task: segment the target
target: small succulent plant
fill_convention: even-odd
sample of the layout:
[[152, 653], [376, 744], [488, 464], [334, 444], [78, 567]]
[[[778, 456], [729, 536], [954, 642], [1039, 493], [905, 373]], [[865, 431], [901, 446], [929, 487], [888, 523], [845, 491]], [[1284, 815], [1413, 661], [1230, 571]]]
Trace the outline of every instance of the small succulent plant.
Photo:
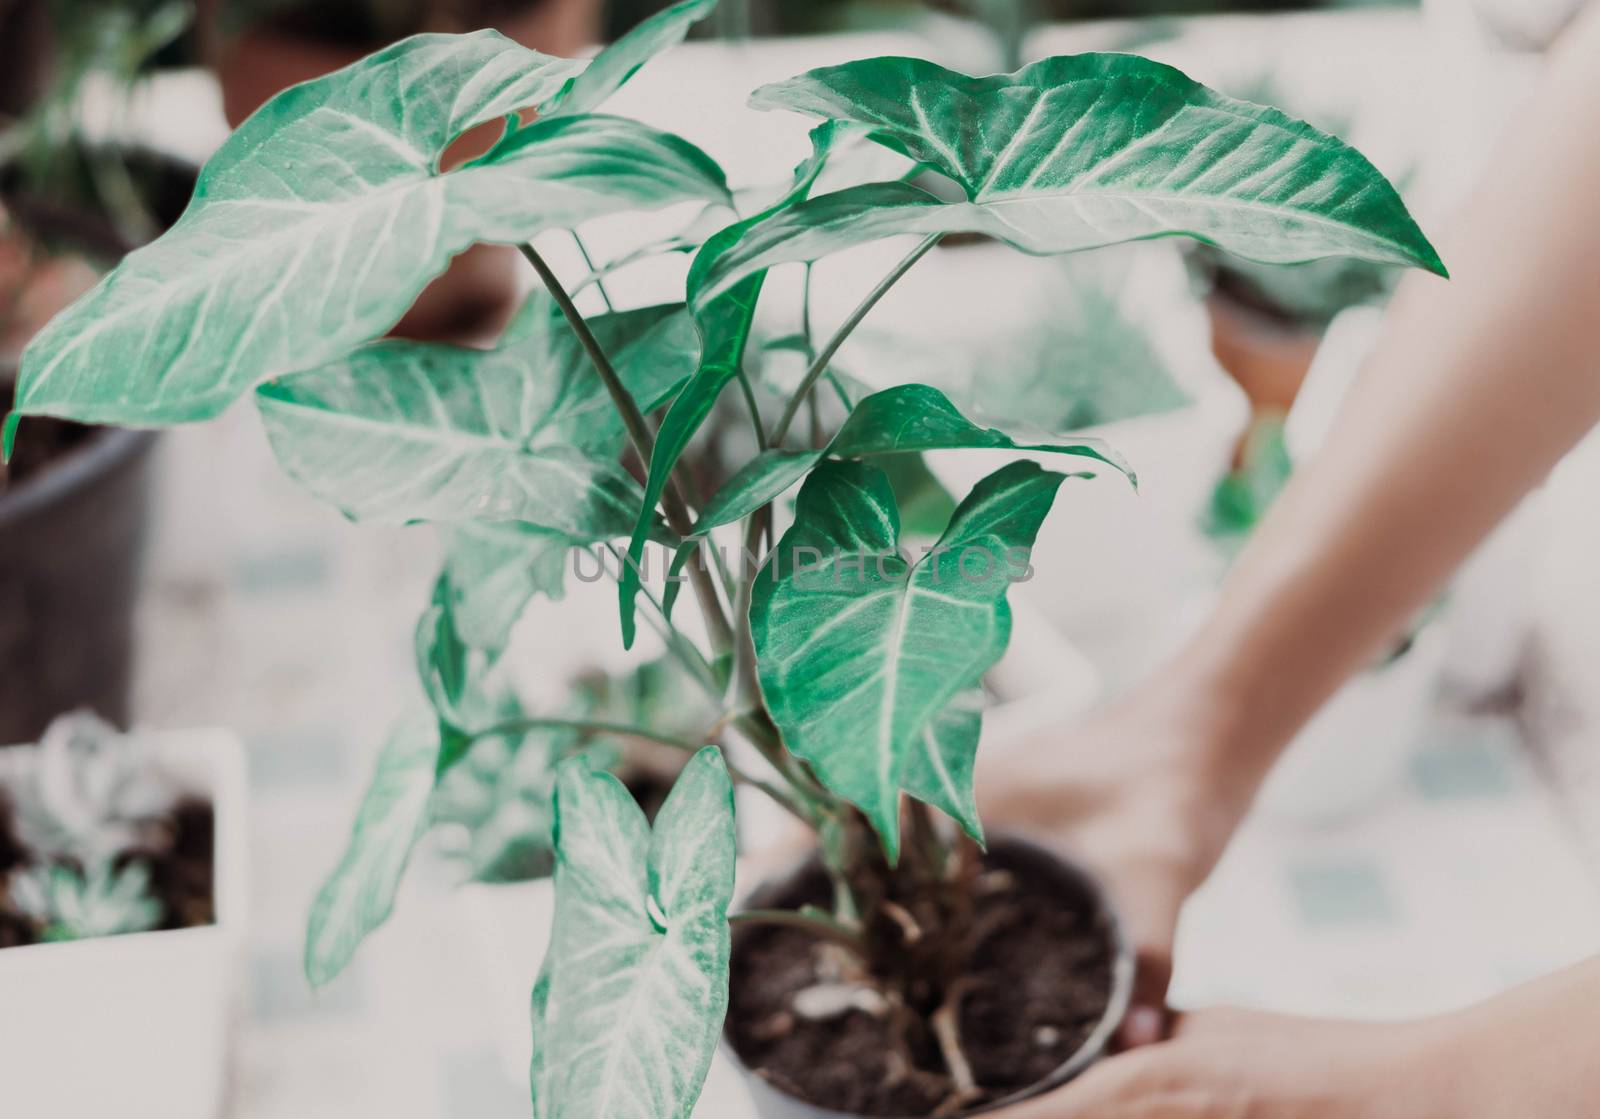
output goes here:
[[74, 861], [86, 865], [112, 860], [130, 849], [164, 845], [161, 832], [181, 793], [170, 775], [152, 762], [148, 752], [91, 713], [77, 712], [55, 719], [40, 741], [36, 765], [13, 788], [16, 836], [40, 864]]
[[6, 888], [12, 907], [39, 928], [42, 942], [70, 941], [148, 931], [161, 924], [162, 904], [152, 895], [149, 868], [141, 861], [128, 862], [120, 868], [110, 859], [96, 859], [84, 869], [69, 863], [34, 865], [14, 871]]

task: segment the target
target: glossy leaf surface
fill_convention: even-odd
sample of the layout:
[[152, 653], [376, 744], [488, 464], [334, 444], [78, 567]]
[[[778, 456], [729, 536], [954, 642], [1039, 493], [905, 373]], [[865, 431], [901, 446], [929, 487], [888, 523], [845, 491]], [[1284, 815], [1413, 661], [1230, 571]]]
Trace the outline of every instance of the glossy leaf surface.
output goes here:
[[651, 831], [633, 798], [616, 778], [592, 772], [581, 758], [562, 763], [556, 787], [555, 915], [551, 945], [533, 994], [534, 1050], [531, 1081], [535, 1119], [689, 1119], [714, 1053], [726, 1009], [730, 936], [726, 915], [733, 891], [735, 846], [732, 785], [718, 749], [701, 750], [683, 771]]
[[[957, 695], [977, 686], [984, 672], [1001, 656], [1010, 634], [1010, 613], [1005, 598], [1011, 579], [1024, 569], [1035, 535], [1064, 477], [1027, 462], [1013, 463], [982, 480], [959, 506], [937, 546], [915, 561], [897, 552], [901, 528], [888, 479], [881, 471], [861, 463], [824, 460], [801, 488], [794, 522], [754, 586], [750, 618], [762, 693], [789, 750], [810, 763], [827, 788], [862, 808], [893, 858], [899, 850], [898, 796], [906, 786], [909, 760], [929, 724]], [[959, 796], [945, 798], [960, 811]]]
[[217, 414], [246, 389], [266, 379], [325, 365], [388, 330], [453, 256], [478, 241], [519, 243], [548, 228], [568, 228], [598, 214], [727, 196], [720, 171], [698, 148], [627, 119], [598, 116], [559, 117], [518, 129], [480, 160], [446, 173], [438, 169], [444, 148], [465, 130], [552, 96], [583, 64], [545, 57], [487, 31], [463, 36], [425, 35], [408, 39], [351, 66], [278, 95], [241, 126], [206, 165], [187, 213], [165, 236], [134, 254], [37, 337], [24, 356], [17, 411], [144, 425], [192, 421]]
[[[520, 521], [581, 543], [628, 535], [639, 506], [639, 488], [617, 461], [622, 435], [620, 419], [572, 333], [547, 298], [540, 296], [502, 348], [492, 351], [393, 340], [376, 343], [327, 368], [265, 384], [255, 394], [269, 439], [285, 472], [353, 519], [404, 522]], [[590, 327], [612, 355], [619, 375], [643, 408], [655, 407], [695, 368], [692, 326], [678, 304], [595, 317]]]
[[755, 458], [708, 501], [695, 530], [698, 534], [748, 515], [783, 493], [824, 457], [863, 458], [946, 449], [1002, 449], [1051, 452], [1090, 458], [1114, 467], [1132, 479], [1132, 473], [1116, 453], [1099, 440], [1072, 436], [1048, 443], [1018, 443], [999, 429], [982, 427], [967, 420], [942, 392], [927, 385], [912, 384], [890, 388], [862, 399], [823, 452], [768, 451]]
[[1133, 240], [1180, 235], [1201, 239], [1247, 259], [1283, 263], [1338, 255], [1426, 268], [1443, 274], [1443, 266], [1389, 182], [1354, 148], [1280, 112], [1217, 94], [1173, 68], [1131, 55], [1091, 54], [1046, 59], [1009, 75], [972, 78], [916, 58], [875, 58], [817, 70], [757, 90], [752, 102], [758, 108], [783, 109], [866, 125], [959, 184], [967, 199], [952, 204], [908, 183], [871, 184], [828, 194], [770, 214], [722, 258], [698, 298], [712, 298], [748, 275], [786, 261], [812, 260], [851, 245], [895, 234], [980, 233], [1035, 254], [1071, 252]]
[[314, 987], [327, 984], [348, 964], [361, 941], [390, 917], [398, 887], [416, 841], [428, 825], [428, 801], [434, 786], [439, 739], [432, 719], [416, 717], [398, 726], [380, 755], [376, 771], [364, 795], [350, 840], [339, 864], [320, 891], [309, 917], [304, 963], [307, 978]]
[[[643, 500], [619, 583], [619, 603], [624, 647], [631, 647], [636, 631], [635, 604], [641, 584], [639, 567], [650, 521], [679, 458], [711, 412], [724, 387], [741, 374], [744, 355], [765, 275], [764, 271], [747, 272], [736, 283], [724, 285], [715, 298], [701, 297], [702, 290], [720, 268], [722, 255], [736, 248], [762, 218], [761, 214], [721, 230], [705, 242], [692, 263], [686, 285], [700, 340], [700, 362], [696, 373], [673, 402], [663, 420], [649, 466]], [[846, 124], [826, 122], [810, 132], [811, 152], [795, 169], [791, 189], [765, 213], [777, 213], [808, 192], [824, 168], [829, 157], [842, 142], [860, 138], [860, 130]]]
[[682, 0], [642, 21], [615, 41], [602, 49], [582, 72], [571, 78], [559, 93], [540, 109], [541, 118], [593, 111], [623, 85], [650, 59], [682, 41], [692, 25], [708, 16], [716, 6], [718, 0]]
[[982, 843], [984, 838], [976, 802], [973, 774], [981, 730], [984, 693], [980, 687], [960, 694], [926, 725], [908, 755], [903, 788], [906, 793], [939, 809], [956, 820], [975, 841]]
[[529, 601], [537, 595], [560, 599], [572, 543], [564, 536], [514, 524], [485, 524], [457, 525], [444, 530], [444, 568], [457, 630], [468, 645], [496, 655], [505, 647], [511, 629]]

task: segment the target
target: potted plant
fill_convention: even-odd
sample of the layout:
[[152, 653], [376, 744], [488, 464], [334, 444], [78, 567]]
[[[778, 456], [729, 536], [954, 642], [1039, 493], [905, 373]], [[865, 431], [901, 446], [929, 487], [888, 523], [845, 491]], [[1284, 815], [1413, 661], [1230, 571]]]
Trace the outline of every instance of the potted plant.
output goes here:
[[[124, 254], [176, 220], [192, 190], [194, 169], [125, 140], [88, 137], [80, 113], [81, 94], [89, 79], [108, 80], [125, 101], [154, 54], [185, 27], [184, 6], [170, 3], [111, 4], [82, 0], [10, 6], [0, 46], [0, 62], [18, 82], [0, 107], [0, 406], [10, 407], [21, 348], [52, 315], [85, 291]], [[152, 433], [94, 428], [63, 421], [42, 421], [21, 437], [11, 464], [0, 467], [0, 530], [9, 545], [0, 552], [0, 743], [31, 741], [62, 711], [85, 705], [118, 723], [127, 721], [133, 615], [145, 529]]]
[[[294, 478], [356, 519], [440, 522], [491, 549], [455, 553], [438, 582], [417, 641], [432, 713], [405, 722], [382, 754], [343, 858], [312, 908], [305, 963], [313, 983], [327, 982], [385, 917], [439, 782], [486, 741], [571, 730], [652, 738], [691, 757], [652, 827], [622, 785], [579, 754], [557, 765], [553, 817], [555, 915], [550, 949], [534, 991], [533, 1103], [537, 1116], [688, 1115], [723, 1030], [776, 1113], [961, 1114], [1049, 1088], [1090, 1061], [1115, 1024], [1120, 959], [1115, 917], [1081, 871], [1019, 840], [983, 838], [971, 784], [986, 673], [1008, 643], [1010, 584], [1032, 576], [1031, 542], [1067, 475], [1024, 460], [1000, 468], [963, 495], [934, 544], [909, 556], [885, 462], [931, 449], [1034, 449], [1100, 473], [1125, 470], [1106, 446], [1062, 434], [1028, 444], [970, 422], [936, 388], [911, 382], [848, 400], [849, 415], [821, 446], [801, 441], [802, 415], [840, 346], [881, 296], [947, 232], [981, 232], [1036, 254], [1080, 251], [1131, 239], [1191, 234], [1257, 259], [1287, 261], [1343, 253], [1444, 270], [1393, 189], [1355, 150], [1276, 111], [1223, 97], [1164, 66], [1128, 54], [1051, 58], [1009, 75], [973, 79], [918, 59], [870, 59], [815, 71], [757, 91], [754, 106], [820, 115], [810, 155], [782, 191], [751, 193], [696, 249], [681, 302], [585, 315], [534, 241], [601, 215], [687, 204], [696, 214], [733, 203], [718, 167], [681, 138], [595, 111], [605, 96], [713, 5], [687, 0], [585, 63], [539, 56], [493, 33], [417, 37], [269, 101], [211, 159], [185, 220], [55, 321], [30, 347], [8, 439], [25, 416], [49, 413], [154, 425], [204, 420], [251, 392], [280, 461]], [[530, 557], [577, 546], [616, 550], [623, 645], [644, 618], [719, 713], [693, 738], [597, 723], [563, 709], [513, 711], [495, 676], [504, 629], [534, 591]], [[773, 415], [745, 388], [763, 373], [746, 345], [767, 270], [900, 233], [918, 241], [831, 334], [802, 342], [810, 360]], [[519, 245], [542, 287], [492, 351], [379, 339], [452, 255], [481, 240]], [[734, 782], [747, 785], [817, 831], [816, 856], [733, 916]], [[679, 459], [725, 389], [746, 401], [760, 450], [713, 495], [694, 493]], [[858, 144], [888, 144], [952, 180], [964, 197], [950, 202], [899, 179], [811, 193], [825, 162], [846, 169]], [[454, 137], [491, 119], [506, 127], [487, 154], [451, 172], [436, 163]], [[703, 643], [671, 620], [684, 581], [701, 611]], [[630, 445], [644, 482], [621, 465]]]
[[[59, 717], [37, 745], [0, 751], [0, 989], [5, 991], [6, 1013], [0, 1021], [0, 1052], [6, 1053], [5, 1106], [19, 1115], [88, 1115], [151, 1110], [176, 1119], [203, 1119], [216, 1114], [223, 1101], [242, 952], [246, 870], [242, 751], [234, 740], [215, 732], [123, 736], [92, 716], [80, 713]], [[161, 1028], [149, 1028], [158, 1008]], [[86, 1061], [97, 1075], [80, 1075]]]

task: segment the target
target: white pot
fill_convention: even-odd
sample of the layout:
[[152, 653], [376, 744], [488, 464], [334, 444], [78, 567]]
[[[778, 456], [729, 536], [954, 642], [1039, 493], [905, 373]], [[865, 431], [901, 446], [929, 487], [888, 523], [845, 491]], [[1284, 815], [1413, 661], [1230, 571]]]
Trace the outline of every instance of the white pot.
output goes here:
[[[532, 1042], [529, 996], [549, 943], [554, 902], [552, 882], [542, 881], [502, 885], [468, 883], [458, 890], [463, 912], [477, 946], [504, 1068], [515, 1083], [527, 1078]], [[983, 745], [1023, 738], [1046, 725], [1068, 722], [1087, 711], [1099, 698], [1102, 683], [1093, 665], [1031, 606], [1026, 589], [1012, 590], [1013, 634], [1004, 657], [991, 671], [986, 682], [998, 699], [985, 710]], [[794, 838], [796, 828], [785, 818], [775, 823], [762, 794], [752, 789], [739, 789], [741, 849], [752, 857], [739, 860], [740, 891], [759, 883], [772, 870], [772, 861], [759, 857]], [[719, 1055], [696, 1115], [712, 1119], [748, 1114], [728, 1101], [737, 1099], [743, 1107], [745, 1088]]]
[[[0, 1115], [31, 1119], [216, 1119], [223, 1111], [239, 1004], [247, 897], [246, 765], [242, 747], [232, 735], [214, 729], [162, 734], [153, 741], [152, 752], [190, 793], [211, 800], [215, 818], [215, 925], [0, 950]], [[0, 775], [33, 765], [34, 747], [0, 749]]]

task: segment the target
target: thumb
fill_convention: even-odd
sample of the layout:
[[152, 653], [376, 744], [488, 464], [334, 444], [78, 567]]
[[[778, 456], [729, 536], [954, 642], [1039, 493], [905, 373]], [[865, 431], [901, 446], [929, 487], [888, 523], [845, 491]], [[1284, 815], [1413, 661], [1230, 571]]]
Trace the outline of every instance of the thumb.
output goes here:
[[1132, 1001], [1116, 1042], [1122, 1048], [1134, 1048], [1159, 1042], [1170, 1034], [1171, 1019], [1166, 1002], [1173, 971], [1173, 942], [1178, 917], [1188, 886], [1166, 863], [1126, 862], [1107, 871], [1107, 880], [1126, 931], [1135, 948], [1136, 966]]

